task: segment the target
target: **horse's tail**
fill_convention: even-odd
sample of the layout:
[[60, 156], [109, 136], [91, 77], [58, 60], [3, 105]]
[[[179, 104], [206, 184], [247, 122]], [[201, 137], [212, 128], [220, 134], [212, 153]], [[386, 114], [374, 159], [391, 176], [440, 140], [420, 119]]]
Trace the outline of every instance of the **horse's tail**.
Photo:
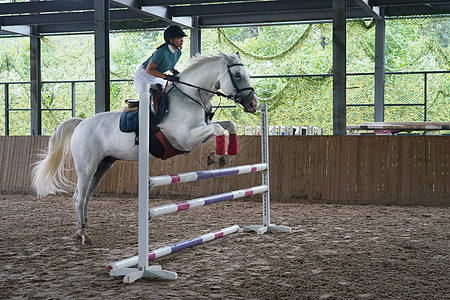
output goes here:
[[48, 150], [44, 153], [39, 155], [43, 158], [35, 164], [32, 171], [32, 186], [38, 196], [43, 197], [50, 194], [61, 193], [65, 193], [69, 188], [73, 187], [73, 183], [65, 176], [65, 163], [71, 156], [71, 139], [76, 126], [83, 120], [80, 118], [71, 118], [60, 124], [49, 140]]

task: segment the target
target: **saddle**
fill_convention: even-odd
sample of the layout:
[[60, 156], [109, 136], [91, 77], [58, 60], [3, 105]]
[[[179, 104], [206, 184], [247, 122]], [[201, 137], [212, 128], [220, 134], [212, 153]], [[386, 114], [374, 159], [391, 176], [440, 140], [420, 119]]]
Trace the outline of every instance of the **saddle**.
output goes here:
[[[159, 129], [157, 125], [168, 113], [168, 101], [167, 94], [163, 92], [162, 88], [159, 84], [159, 88], [152, 88], [151, 93], [152, 91], [151, 102], [154, 109], [151, 109], [150, 120], [150, 153], [156, 157], [164, 160], [177, 155], [186, 153], [187, 152], [180, 151], [171, 146], [167, 139]], [[127, 105], [123, 110], [120, 120], [119, 128], [123, 132], [135, 132], [136, 135], [135, 140], [135, 145], [139, 145], [139, 100], [127, 99], [125, 101]]]
[[[151, 99], [150, 99], [151, 113], [150, 117], [156, 125], [160, 123], [164, 117], [168, 114], [168, 99], [167, 94], [162, 88], [161, 84], [157, 84], [151, 87], [151, 93]], [[132, 112], [138, 110], [139, 106], [139, 100], [135, 99], [128, 99], [124, 101], [127, 105], [123, 109], [124, 112]]]

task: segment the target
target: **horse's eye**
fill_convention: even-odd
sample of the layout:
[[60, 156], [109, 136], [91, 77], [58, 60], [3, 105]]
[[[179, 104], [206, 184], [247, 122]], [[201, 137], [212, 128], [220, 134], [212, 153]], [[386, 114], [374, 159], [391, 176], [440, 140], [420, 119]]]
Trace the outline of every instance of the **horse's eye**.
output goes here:
[[237, 80], [240, 80], [241, 79], [241, 75], [239, 73], [235, 73], [237, 74], [234, 74], [234, 78]]

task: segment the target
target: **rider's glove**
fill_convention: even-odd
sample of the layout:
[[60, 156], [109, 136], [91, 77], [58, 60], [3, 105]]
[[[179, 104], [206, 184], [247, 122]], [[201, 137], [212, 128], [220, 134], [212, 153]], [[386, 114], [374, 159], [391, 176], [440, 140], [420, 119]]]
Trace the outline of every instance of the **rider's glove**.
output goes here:
[[176, 69], [172, 69], [171, 71], [173, 75], [173, 76], [177, 76], [180, 72], [177, 70]]
[[179, 78], [173, 75], [166, 75], [165, 80], [173, 82], [178, 82], [180, 81]]

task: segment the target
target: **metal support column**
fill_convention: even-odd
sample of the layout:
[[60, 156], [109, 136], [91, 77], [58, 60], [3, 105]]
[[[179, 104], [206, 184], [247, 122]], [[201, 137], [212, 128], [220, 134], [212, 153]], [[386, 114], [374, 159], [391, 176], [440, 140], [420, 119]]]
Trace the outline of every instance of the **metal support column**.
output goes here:
[[41, 135], [42, 121], [41, 98], [41, 88], [42, 84], [41, 77], [41, 40], [37, 32], [37, 26], [31, 26], [30, 47], [30, 84], [31, 104], [30, 102], [31, 114], [30, 116], [31, 120], [31, 135]]
[[198, 26], [198, 17], [193, 17], [192, 20], [194, 28], [190, 30], [191, 34], [190, 37], [190, 56], [192, 57], [196, 55], [197, 53], [201, 53], [201, 31]]
[[346, 0], [332, 0], [333, 16], [333, 135], [345, 135], [346, 131]]
[[110, 109], [110, 53], [109, 42], [110, 20], [110, 0], [94, 0], [94, 18], [95, 40], [95, 112], [97, 113], [111, 110]]
[[385, 71], [385, 20], [376, 20], [375, 47], [375, 88], [374, 111], [374, 122], [384, 122], [384, 93]]

